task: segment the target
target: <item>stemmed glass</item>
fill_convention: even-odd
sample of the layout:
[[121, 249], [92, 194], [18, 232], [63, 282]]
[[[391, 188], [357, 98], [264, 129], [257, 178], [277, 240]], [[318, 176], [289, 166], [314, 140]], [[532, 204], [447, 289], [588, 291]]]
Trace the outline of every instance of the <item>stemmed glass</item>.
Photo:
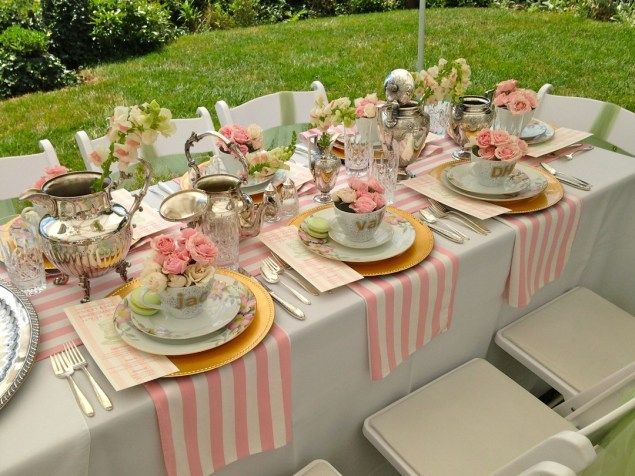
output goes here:
[[384, 147], [382, 157], [376, 157], [371, 161], [370, 176], [378, 180], [385, 190], [386, 203], [391, 205], [394, 201], [394, 195], [397, 183], [398, 165], [398, 158], [394, 150]]
[[373, 154], [372, 144], [368, 141], [368, 134], [364, 135], [359, 133], [344, 134], [345, 163], [346, 173], [352, 176], [359, 176], [365, 174], [368, 170], [371, 158]]
[[310, 169], [315, 181], [316, 187], [321, 193], [313, 197], [314, 201], [322, 204], [331, 203], [332, 199], [330, 193], [334, 187], [336, 182], [341, 164], [341, 160], [330, 153], [330, 148], [325, 150], [318, 147], [319, 151], [316, 151], [309, 147], [309, 159]]

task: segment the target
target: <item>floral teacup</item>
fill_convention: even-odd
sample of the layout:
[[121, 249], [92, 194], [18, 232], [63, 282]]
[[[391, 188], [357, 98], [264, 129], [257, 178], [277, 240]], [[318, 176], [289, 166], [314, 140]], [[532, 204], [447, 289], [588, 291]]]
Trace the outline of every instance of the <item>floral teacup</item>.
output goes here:
[[386, 208], [385, 206], [377, 210], [366, 213], [354, 213], [344, 211], [335, 206], [334, 209], [337, 221], [348, 239], [353, 242], [363, 242], [371, 240], [382, 222]]
[[207, 283], [183, 287], [169, 287], [158, 293], [161, 300], [161, 305], [154, 304], [145, 299], [146, 294], [151, 291], [145, 289], [141, 294], [142, 306], [153, 309], [161, 310], [168, 315], [177, 319], [190, 319], [199, 316], [202, 312], [214, 282], [211, 278]]
[[473, 165], [472, 169], [477, 178], [478, 182], [482, 185], [488, 187], [496, 187], [502, 185], [507, 180], [514, 169], [517, 162], [517, 160], [491, 160], [484, 159], [472, 153], [472, 159]]

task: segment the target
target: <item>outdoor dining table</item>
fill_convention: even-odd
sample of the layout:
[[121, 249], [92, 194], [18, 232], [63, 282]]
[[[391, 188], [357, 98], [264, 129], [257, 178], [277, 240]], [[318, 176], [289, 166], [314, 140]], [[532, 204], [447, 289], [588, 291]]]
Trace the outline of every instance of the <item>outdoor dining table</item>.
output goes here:
[[[467, 230], [470, 240], [459, 246], [435, 235], [435, 242], [457, 258], [456, 275], [439, 286], [455, 285], [451, 321], [443, 324], [440, 334], [380, 377], [370, 375], [366, 304], [361, 296], [346, 286], [313, 298], [312, 305], [303, 307], [307, 315], [305, 322], [294, 319], [276, 305], [275, 323], [290, 337], [290, 419], [285, 437], [275, 435], [274, 450], [261, 452], [262, 441], [250, 440], [241, 452], [226, 447], [222, 465], [214, 465], [218, 475], [291, 474], [315, 458], [327, 459], [344, 474], [368, 474], [385, 462], [361, 434], [365, 417], [471, 358], [486, 356], [529, 388], [540, 388], [536, 379], [524, 371], [491, 342], [495, 331], [575, 286], [586, 286], [629, 312], [635, 314], [635, 158], [598, 148], [567, 161], [555, 161], [559, 170], [589, 180], [594, 186], [588, 193], [565, 186], [565, 192], [581, 199], [581, 214], [566, 267], [558, 279], [537, 290], [526, 307], [511, 307], [505, 294], [515, 243], [514, 229], [497, 220], [487, 220], [491, 233], [485, 237]], [[115, 392], [90, 358], [89, 367], [115, 404], [111, 413], [97, 407], [94, 418], [84, 418], [66, 384], [55, 378], [47, 358], [36, 363], [23, 387], [9, 404], [0, 411], [0, 475], [167, 475], [154, 403], [142, 386]], [[197, 448], [194, 452], [188, 435], [172, 433], [175, 450], [182, 453], [176, 474], [203, 474], [214, 454]], [[198, 418], [177, 406], [169, 408], [173, 419]], [[106, 296], [111, 289], [98, 289], [102, 278], [94, 279], [94, 299]], [[198, 419], [198, 426], [214, 431], [213, 422]], [[160, 198], [149, 194], [147, 204], [157, 208]], [[400, 297], [398, 274], [392, 280]], [[139, 273], [139, 263], [130, 270], [133, 277]], [[258, 416], [247, 412], [248, 425]], [[257, 238], [243, 242], [242, 247], [251, 246]], [[279, 294], [292, 298], [283, 288]], [[147, 247], [134, 252], [148, 253]]]

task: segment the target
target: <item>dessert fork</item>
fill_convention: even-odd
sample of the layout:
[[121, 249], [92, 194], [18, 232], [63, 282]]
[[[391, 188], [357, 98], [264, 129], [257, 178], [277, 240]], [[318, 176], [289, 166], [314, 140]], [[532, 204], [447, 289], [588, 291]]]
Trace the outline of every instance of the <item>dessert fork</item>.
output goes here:
[[50, 360], [55, 376], [59, 378], [63, 378], [67, 379], [77, 402], [80, 407], [85, 414], [90, 417], [94, 416], [94, 410], [86, 397], [76, 384], [72, 376], [74, 370], [71, 364], [67, 361], [62, 353], [52, 354]]
[[108, 411], [112, 410], [113, 404], [87, 368], [88, 364], [84, 358], [80, 351], [72, 341], [65, 343], [63, 352], [70, 362], [75, 371], [80, 369], [84, 371], [102, 407]]

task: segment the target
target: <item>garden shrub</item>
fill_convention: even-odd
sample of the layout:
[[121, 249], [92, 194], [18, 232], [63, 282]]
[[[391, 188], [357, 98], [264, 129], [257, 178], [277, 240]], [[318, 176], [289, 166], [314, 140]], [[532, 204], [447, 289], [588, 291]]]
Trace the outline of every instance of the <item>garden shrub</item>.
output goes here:
[[619, 20], [618, 13], [622, 8], [633, 8], [632, 2], [627, 5], [627, 2], [623, 0], [578, 0], [577, 7], [578, 13], [586, 17], [602, 21]]
[[234, 21], [237, 26], [242, 27], [252, 26], [257, 23], [257, 0], [233, 0], [229, 9]]
[[38, 0], [0, 0], [0, 33], [14, 24], [21, 27], [35, 30], [42, 30], [43, 27], [41, 15], [41, 11]]
[[59, 57], [67, 67], [74, 68], [94, 62], [97, 58], [91, 35], [92, 26], [90, 22], [91, 6], [90, 0], [41, 0], [43, 22], [50, 33], [51, 44], [50, 51]]
[[218, 29], [223, 30], [235, 27], [235, 23], [232, 17], [222, 7], [220, 3], [216, 2], [207, 6], [203, 13], [203, 24], [205, 28], [213, 30]]
[[47, 51], [48, 41], [45, 33], [27, 29], [14, 25], [0, 34], [0, 97], [4, 98], [40, 90], [49, 90], [73, 84], [78, 80], [75, 74], [65, 68], [59, 59]]
[[168, 11], [162, 4], [145, 0], [96, 0], [91, 18], [92, 26], [92, 37], [102, 58], [120, 58], [128, 56], [147, 53], [161, 46], [176, 36], [177, 31], [170, 21], [170, 15]]

